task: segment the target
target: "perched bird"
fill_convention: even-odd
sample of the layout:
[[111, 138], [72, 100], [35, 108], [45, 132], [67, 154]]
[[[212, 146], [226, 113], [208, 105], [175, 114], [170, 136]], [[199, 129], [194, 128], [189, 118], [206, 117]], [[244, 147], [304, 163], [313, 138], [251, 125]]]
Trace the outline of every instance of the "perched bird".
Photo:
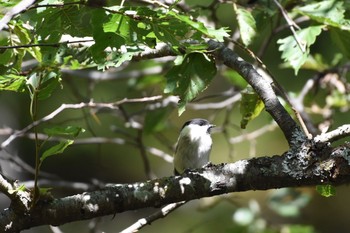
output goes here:
[[212, 148], [211, 129], [216, 126], [211, 124], [207, 120], [198, 118], [187, 121], [184, 125], [181, 130], [179, 135], [175, 152], [174, 157], [174, 172], [176, 176], [182, 173], [187, 169], [191, 169], [200, 168], [209, 163], [209, 156]]

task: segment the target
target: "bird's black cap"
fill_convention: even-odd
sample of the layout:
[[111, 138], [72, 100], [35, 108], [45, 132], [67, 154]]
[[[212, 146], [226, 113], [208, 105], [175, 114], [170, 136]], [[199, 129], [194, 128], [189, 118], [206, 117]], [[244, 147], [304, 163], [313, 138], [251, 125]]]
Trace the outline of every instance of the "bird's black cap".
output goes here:
[[[211, 130], [209, 129], [216, 126], [211, 124], [210, 123], [208, 120], [200, 118], [195, 118], [190, 120], [186, 122], [185, 122], [181, 129], [181, 130], [185, 127], [191, 124], [193, 124], [202, 126], [209, 125], [211, 126], [208, 130]], [[207, 131], [209, 132], [211, 131]]]

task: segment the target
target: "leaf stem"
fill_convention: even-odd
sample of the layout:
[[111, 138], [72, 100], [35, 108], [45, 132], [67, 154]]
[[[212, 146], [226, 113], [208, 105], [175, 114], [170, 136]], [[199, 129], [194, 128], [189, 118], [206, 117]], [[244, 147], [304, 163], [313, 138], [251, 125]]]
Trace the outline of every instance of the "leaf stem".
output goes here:
[[[39, 196], [38, 181], [39, 172], [40, 164], [40, 158], [39, 154], [41, 145], [40, 146], [38, 135], [38, 131], [37, 126], [34, 126], [33, 129], [35, 137], [35, 169], [34, 186], [34, 190], [33, 201], [32, 206], [34, 206]], [[38, 91], [40, 90], [41, 76], [39, 76], [39, 83], [38, 87], [34, 87], [33, 90], [31, 97], [30, 112], [32, 120], [34, 123], [37, 119], [38, 105]]]

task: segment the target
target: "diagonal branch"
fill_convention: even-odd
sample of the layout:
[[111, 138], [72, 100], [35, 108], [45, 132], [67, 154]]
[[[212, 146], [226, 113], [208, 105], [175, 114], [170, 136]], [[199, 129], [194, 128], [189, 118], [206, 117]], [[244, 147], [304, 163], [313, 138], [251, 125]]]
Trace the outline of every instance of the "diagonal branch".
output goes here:
[[279, 126], [283, 132], [289, 144], [292, 145], [296, 143], [295, 138], [297, 135], [305, 137], [300, 129], [296, 123], [281, 104], [278, 99], [269, 82], [262, 77], [254, 68], [251, 64], [247, 62], [240, 57], [232, 50], [224, 46], [224, 44], [211, 40], [209, 42], [209, 49], [213, 51], [217, 58], [224, 62], [224, 64], [231, 68], [235, 70], [251, 85], [262, 100], [264, 102], [266, 111], [270, 113], [270, 114]]
[[183, 202], [174, 203], [167, 205], [156, 212], [148, 216], [149, 217], [139, 219], [139, 220], [127, 228], [120, 232], [123, 233], [131, 233], [136, 232], [142, 228], [147, 225], [149, 225], [154, 221], [158, 219], [163, 218], [176, 209], [185, 204], [184, 200]]

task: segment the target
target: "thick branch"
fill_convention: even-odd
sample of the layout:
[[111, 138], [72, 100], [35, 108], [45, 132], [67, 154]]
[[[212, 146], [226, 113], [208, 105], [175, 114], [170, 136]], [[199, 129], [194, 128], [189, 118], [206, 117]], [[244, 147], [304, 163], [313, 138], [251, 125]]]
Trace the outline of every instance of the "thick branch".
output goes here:
[[[334, 150], [328, 147], [315, 148], [310, 141], [297, 151], [289, 151], [280, 156], [254, 158], [249, 160], [243, 160], [230, 164], [210, 165], [203, 169], [187, 172], [182, 176], [175, 176], [128, 184], [109, 185], [102, 189], [92, 192], [87, 192], [59, 199], [52, 199], [40, 200], [31, 212], [19, 214], [11, 208], [7, 209], [0, 213], [0, 231], [14, 232], [40, 225], [59, 225], [70, 222], [87, 219], [148, 207], [159, 207], [166, 204], [190, 200], [233, 192], [252, 190], [263, 190], [286, 187], [306, 186], [327, 183], [336, 185], [350, 182], [350, 168], [347, 155], [350, 154], [350, 149], [345, 146]], [[323, 160], [320, 158], [328, 158]]]
[[270, 113], [270, 114], [279, 126], [283, 132], [287, 140], [290, 145], [294, 144], [296, 135], [302, 135], [300, 129], [296, 123], [281, 104], [278, 99], [269, 82], [262, 77], [254, 68], [251, 64], [247, 62], [240, 57], [233, 51], [225, 46], [221, 43], [211, 40], [209, 43], [209, 48], [207, 49], [213, 50], [215, 55], [229, 67], [235, 70], [251, 85], [262, 100], [264, 102], [266, 111]]

